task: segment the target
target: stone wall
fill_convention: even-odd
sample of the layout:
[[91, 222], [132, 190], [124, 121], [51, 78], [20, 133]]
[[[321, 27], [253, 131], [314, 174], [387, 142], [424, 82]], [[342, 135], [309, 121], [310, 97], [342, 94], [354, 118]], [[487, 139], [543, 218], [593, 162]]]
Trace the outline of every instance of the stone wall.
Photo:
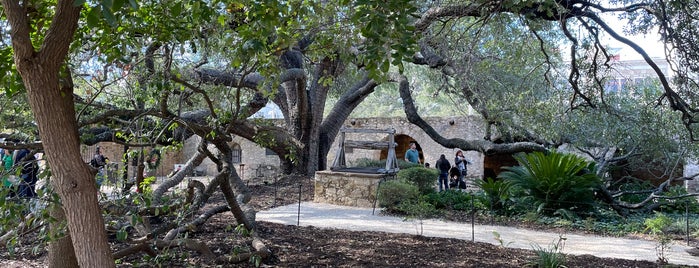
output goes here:
[[375, 203], [378, 184], [385, 175], [379, 174], [368, 174], [322, 171], [317, 171], [314, 180], [315, 187], [314, 198], [314, 202], [348, 206], [363, 207], [373, 207]]
[[[265, 180], [271, 178], [279, 173], [279, 169], [280, 161], [276, 154], [258, 145], [243, 138], [236, 136], [229, 144], [234, 148], [239, 149], [240, 155], [239, 161], [234, 161], [234, 167], [239, 176], [245, 180]], [[184, 156], [190, 156], [196, 154], [197, 146], [201, 138], [196, 135], [186, 140], [182, 151]], [[217, 168], [214, 162], [207, 158], [198, 166], [205, 173], [202, 175], [212, 176], [217, 173]], [[208, 149], [215, 154], [217, 151], [213, 145], [209, 145]], [[189, 158], [184, 158], [182, 162], [183, 165]]]
[[[699, 173], [699, 165], [696, 160], [689, 160], [684, 167], [684, 169], [683, 176], [687, 177], [695, 175]], [[691, 193], [699, 193], [699, 178], [696, 178], [692, 180], [686, 180], [685, 182], [685, 186], [688, 192]]]
[[[410, 141], [414, 141], [418, 143], [422, 159], [433, 166], [440, 155], [444, 154], [452, 162], [457, 149], [448, 149], [436, 143], [421, 130], [403, 118], [354, 118], [346, 121], [344, 126], [350, 128], [368, 128], [383, 129], [392, 128], [396, 130], [397, 154], [398, 159], [403, 159], [405, 151]], [[272, 152], [246, 139], [236, 136], [230, 144], [240, 149], [240, 161], [234, 165], [238, 174], [245, 180], [266, 180], [279, 173], [280, 159]], [[437, 131], [447, 138], [477, 139], [484, 136], [482, 121], [476, 116], [467, 116], [465, 117], [431, 117], [425, 118]], [[386, 158], [386, 151], [353, 149], [346, 152], [346, 160], [348, 165], [353, 165], [361, 158], [380, 160]], [[469, 166], [469, 176], [480, 177], [483, 173], [483, 155], [478, 152], [464, 152], [465, 156], [474, 164]], [[189, 157], [195, 153], [200, 137], [192, 137], [185, 141], [181, 156], [177, 159], [183, 164]], [[347, 135], [346, 140], [366, 140], [385, 141], [389, 138], [387, 134], [352, 133]], [[213, 176], [216, 172], [216, 165], [206, 158], [198, 168], [204, 171], [204, 175]], [[336, 136], [329, 152], [327, 166], [331, 166], [335, 158], [339, 140]], [[283, 120], [272, 120], [277, 125], [282, 124]], [[209, 147], [215, 154], [215, 148]], [[174, 167], [169, 165], [170, 170]]]
[[[395, 141], [399, 144], [396, 151], [398, 159], [402, 159], [408, 143], [413, 140], [418, 143], [421, 155], [424, 162], [430, 163], [432, 167], [441, 154], [444, 154], [451, 163], [457, 150], [446, 148], [436, 143], [420, 129], [408, 122], [406, 118], [353, 118], [346, 121], [343, 126], [350, 128], [364, 128], [383, 129], [392, 128], [396, 130]], [[237, 172], [244, 180], [260, 182], [272, 178], [279, 173], [280, 162], [278, 156], [265, 148], [243, 138], [235, 136], [231, 142], [232, 146], [238, 148], [240, 152], [240, 161], [233, 164]], [[429, 117], [424, 119], [433, 126], [435, 130], [447, 138], [458, 138], [474, 140], [482, 139], [485, 134], [483, 121], [477, 116], [461, 116], [457, 117]], [[469, 151], [463, 154], [473, 163], [468, 166], [468, 178], [479, 178], [483, 176], [485, 170], [499, 171], [499, 165], [510, 165], [515, 163], [511, 157], [485, 156], [479, 152]], [[173, 170], [175, 164], [184, 164], [196, 151], [196, 147], [200, 138], [193, 137], [185, 141], [182, 151], [170, 151], [163, 153], [160, 167], [155, 172], [155, 176], [165, 176]], [[386, 152], [375, 150], [351, 149], [346, 152], [347, 165], [352, 166], [361, 158], [366, 158], [378, 160], [386, 157]], [[103, 152], [120, 170], [124, 166], [121, 161], [124, 147], [120, 144], [108, 142], [99, 143]], [[347, 133], [346, 140], [361, 140], [384, 141], [388, 139], [388, 134]], [[199, 167], [205, 175], [212, 176], [216, 174], [216, 165], [206, 158]], [[693, 160], [684, 166], [684, 176], [690, 176], [699, 172], [697, 161]], [[327, 166], [330, 167], [335, 159], [339, 138], [335, 137], [327, 158]], [[83, 160], [87, 163], [94, 154], [95, 146], [81, 146]], [[689, 192], [699, 192], [699, 179], [686, 181], [686, 186]], [[129, 178], [134, 176], [135, 166], [129, 166]], [[281, 124], [283, 120], [272, 120], [277, 124]], [[210, 145], [209, 149], [215, 151]]]
[[[121, 177], [124, 164], [124, 145], [112, 142], [101, 142], [91, 146], [81, 145], [81, 156], [86, 163], [89, 163], [96, 151], [96, 147], [100, 146], [101, 153], [109, 159], [109, 167], [110, 176], [116, 176]], [[153, 174], [155, 176], [165, 176], [171, 172], [175, 164], [182, 162], [183, 155], [183, 151], [169, 150], [161, 153], [161, 159], [160, 164]], [[131, 157], [128, 162], [128, 177], [133, 178], [137, 169], [136, 162], [135, 163]], [[147, 147], [143, 152], [147, 155], [151, 151]], [[139, 148], [131, 148], [132, 151]]]
[[[410, 141], [417, 142], [423, 162], [430, 163], [431, 168], [443, 153], [452, 165], [457, 149], [446, 148], [433, 141], [427, 134], [404, 118], [353, 118], [344, 123], [347, 128], [382, 129], [392, 128], [396, 130], [395, 140], [398, 144], [396, 153], [399, 160], [404, 158], [404, 154]], [[431, 117], [423, 118], [439, 133], [446, 138], [458, 138], [470, 140], [482, 139], [485, 134], [482, 121], [479, 116], [461, 116], [459, 117]], [[352, 166], [360, 157], [379, 160], [386, 157], [381, 151], [375, 150], [352, 149], [345, 153], [347, 165]], [[464, 151], [464, 155], [472, 164], [468, 166], [469, 177], [481, 177], [483, 173], [483, 164], [484, 158], [483, 154], [473, 151]], [[365, 140], [388, 141], [388, 134], [347, 133], [346, 140]], [[333, 164], [339, 142], [339, 135], [334, 140], [328, 155], [328, 168]]]

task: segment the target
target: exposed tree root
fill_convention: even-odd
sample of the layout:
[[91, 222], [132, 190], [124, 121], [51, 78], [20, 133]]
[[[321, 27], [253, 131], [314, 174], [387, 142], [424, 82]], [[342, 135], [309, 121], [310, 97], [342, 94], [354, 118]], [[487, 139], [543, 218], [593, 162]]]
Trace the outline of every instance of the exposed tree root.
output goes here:
[[188, 249], [197, 251], [205, 259], [216, 260], [217, 258], [206, 244], [206, 243], [193, 239], [178, 239], [174, 240], [167, 241], [163, 240], [155, 240], [156, 247], [160, 248], [164, 248], [183, 247]]
[[195, 230], [201, 225], [205, 223], [209, 218], [219, 213], [225, 212], [230, 210], [227, 205], [220, 205], [209, 210], [200, 215], [196, 218], [190, 222], [179, 227], [171, 230], [167, 233], [164, 239], [166, 241], [173, 240], [176, 236], [182, 232], [190, 231]]
[[149, 245], [149, 243], [142, 242], [132, 246], [118, 251], [113, 254], [115, 260], [118, 259], [141, 252], [143, 252], [147, 254], [152, 257], [157, 256], [157, 252]]
[[[4, 244], [10, 239], [14, 236], [19, 233], [25, 232], [27, 227], [27, 221], [29, 221], [34, 215], [35, 214], [31, 213], [25, 216], [23, 221], [19, 223], [19, 225], [15, 228], [5, 233], [4, 235], [0, 236], [0, 244]], [[36, 229], [37, 227], [33, 228]]]
[[218, 258], [218, 263], [239, 263], [248, 261], [256, 257], [260, 258], [260, 261], [268, 258], [271, 256], [271, 252], [261, 240], [255, 234], [253, 237], [252, 246], [255, 251], [253, 252], [236, 254], [228, 256], [223, 256]]

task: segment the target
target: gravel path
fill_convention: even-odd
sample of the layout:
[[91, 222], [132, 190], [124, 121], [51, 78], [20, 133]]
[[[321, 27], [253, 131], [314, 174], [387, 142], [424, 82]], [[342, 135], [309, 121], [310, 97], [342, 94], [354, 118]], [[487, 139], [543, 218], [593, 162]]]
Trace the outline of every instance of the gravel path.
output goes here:
[[[447, 222], [439, 220], [424, 220], [421, 225], [419, 221], [413, 220], [407, 221], [399, 217], [379, 216], [379, 211], [368, 208], [349, 207], [309, 202], [279, 207], [257, 213], [257, 220], [284, 224], [289, 225], [312, 226], [324, 228], [333, 228], [362, 231], [376, 231], [396, 233], [407, 233], [418, 234], [422, 231], [424, 236], [455, 238], [506, 246], [513, 248], [532, 249], [536, 247], [547, 249], [561, 237], [565, 238], [563, 253], [578, 255], [588, 254], [605, 258], [619, 258], [633, 260], [641, 260], [656, 261], [658, 257], [656, 250], [657, 243], [653, 241], [588, 235], [550, 233], [510, 227], [489, 225], [475, 225], [473, 229], [470, 223]], [[675, 242], [671, 244], [665, 255], [671, 264], [692, 265], [699, 265], [699, 257], [689, 255], [686, 250], [692, 248], [684, 243]]]

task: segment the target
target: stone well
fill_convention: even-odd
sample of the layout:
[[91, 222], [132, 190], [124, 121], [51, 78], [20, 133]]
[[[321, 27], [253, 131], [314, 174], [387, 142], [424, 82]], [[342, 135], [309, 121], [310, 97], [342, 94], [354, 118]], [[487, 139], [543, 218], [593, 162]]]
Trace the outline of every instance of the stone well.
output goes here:
[[315, 188], [314, 202], [347, 206], [364, 207], [373, 207], [376, 199], [377, 190], [380, 180], [388, 175], [382, 174], [375, 174], [329, 171], [317, 171], [314, 178]]

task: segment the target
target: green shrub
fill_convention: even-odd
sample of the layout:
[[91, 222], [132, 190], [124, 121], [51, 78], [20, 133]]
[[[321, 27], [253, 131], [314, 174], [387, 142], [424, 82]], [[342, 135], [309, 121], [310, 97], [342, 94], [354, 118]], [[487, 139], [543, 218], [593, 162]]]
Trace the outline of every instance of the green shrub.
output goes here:
[[355, 161], [354, 166], [361, 167], [385, 167], [386, 161], [387, 160], [377, 160], [366, 158], [360, 158]]
[[397, 207], [401, 212], [405, 213], [407, 219], [417, 219], [420, 224], [420, 229], [418, 233], [419, 235], [423, 235], [423, 219], [433, 217], [439, 214], [439, 210], [437, 209], [431, 204], [422, 198], [418, 198], [417, 200], [412, 200], [407, 202], [403, 202]]
[[688, 209], [689, 213], [699, 213], [699, 203], [695, 196], [691, 196], [680, 198], [676, 198], [682, 196], [686, 196], [688, 193], [685, 187], [678, 185], [674, 186], [669, 186], [664, 196], [673, 197], [673, 198], [664, 200], [663, 198], [658, 202], [661, 202], [660, 210], [666, 213], [685, 213]]
[[398, 179], [407, 181], [414, 184], [419, 189], [422, 194], [428, 194], [435, 191], [435, 183], [437, 182], [438, 176], [436, 169], [430, 169], [422, 167], [413, 167], [415, 168], [401, 169], [397, 174]]
[[[360, 158], [356, 160], [355, 161], [354, 166], [359, 167], [382, 167], [382, 168], [386, 166], [386, 160], [377, 160], [365, 158]], [[407, 169], [417, 167], [422, 167], [422, 165], [420, 164], [413, 163], [402, 160], [399, 159], [397, 162], [399, 169], [404, 170], [402, 169]]]
[[413, 200], [408, 202], [403, 202], [397, 207], [400, 211], [406, 214], [409, 219], [424, 219], [432, 217], [439, 214], [439, 210], [430, 203], [425, 200], [418, 198], [417, 200]]
[[425, 196], [425, 200], [431, 204], [438, 209], [448, 209], [464, 211], [471, 209], [471, 200], [472, 196], [468, 192], [454, 191], [443, 191], [441, 192], [433, 192]]
[[[404, 169], [408, 169], [418, 167], [425, 167], [421, 164], [409, 162], [401, 159], [398, 159], [397, 163], [399, 168], [402, 170]], [[384, 166], [385, 164], [385, 160], [383, 160], [384, 162]]]
[[566, 238], [562, 236], [559, 236], [559, 239], [548, 248], [544, 248], [538, 245], [534, 245], [534, 250], [537, 256], [532, 262], [532, 267], [547, 268], [554, 268], [565, 267], [566, 261], [566, 256], [563, 252], [563, 249]]
[[511, 182], [513, 187], [518, 187], [521, 191], [513, 193], [518, 195], [519, 201], [536, 206], [537, 213], [551, 214], [560, 208], [576, 212], [590, 211], [595, 205], [594, 190], [601, 186], [601, 180], [593, 172], [594, 168], [593, 163], [589, 163], [581, 157], [571, 154], [565, 154], [554, 151], [549, 153], [535, 152], [527, 154], [518, 154], [513, 157], [518, 161], [519, 166], [505, 167], [505, 171], [497, 177]]
[[669, 245], [671, 241], [671, 237], [665, 231], [672, 225], [673, 221], [669, 217], [662, 213], [656, 212], [656, 216], [652, 218], [646, 219], [644, 223], [647, 231], [657, 239], [656, 249], [656, 253], [658, 257], [658, 263], [667, 263], [667, 258], [666, 253], [669, 248]]
[[491, 212], [498, 212], [502, 211], [506, 208], [506, 204], [510, 198], [510, 190], [512, 185], [511, 181], [505, 180], [496, 180], [490, 177], [484, 180], [482, 179], [476, 179], [474, 184], [482, 190], [486, 197], [483, 202], [486, 206], [490, 208]]
[[[652, 182], [645, 180], [632, 180], [630, 181], [626, 181], [622, 183], [618, 186], [618, 191], [632, 193], [630, 194], [625, 194], [620, 196], [619, 199], [620, 201], [630, 203], [632, 204], [641, 202], [648, 197], [648, 192], [653, 190], [656, 187], [650, 183]], [[614, 189], [610, 187], [610, 190], [614, 190]]]
[[655, 217], [646, 219], [644, 222], [645, 228], [644, 232], [648, 231], [651, 235], [656, 235], [664, 233], [668, 227], [672, 224], [672, 220], [669, 217], [662, 213], [656, 212]]
[[408, 182], [400, 180], [390, 180], [379, 185], [378, 198], [379, 206], [384, 208], [390, 212], [402, 212], [398, 207], [404, 202], [416, 202], [419, 198], [420, 194], [418, 188], [414, 185]]

